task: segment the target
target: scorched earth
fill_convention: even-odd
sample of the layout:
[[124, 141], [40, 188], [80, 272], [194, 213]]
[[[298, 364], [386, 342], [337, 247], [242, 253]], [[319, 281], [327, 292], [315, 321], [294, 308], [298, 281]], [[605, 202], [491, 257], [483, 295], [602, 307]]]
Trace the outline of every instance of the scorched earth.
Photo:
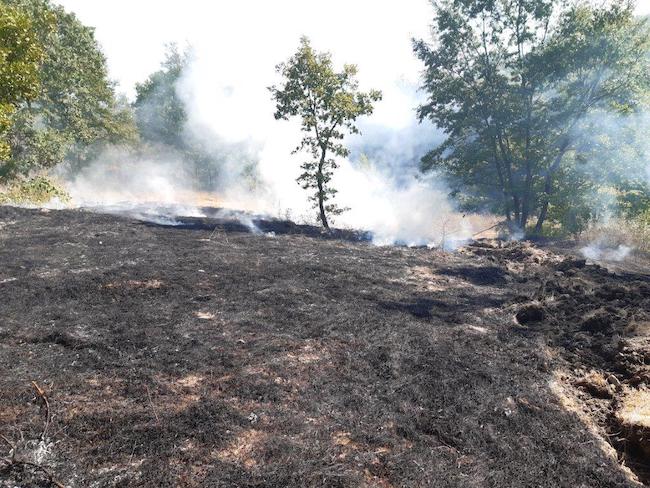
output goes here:
[[641, 272], [609, 271], [561, 252], [525, 243], [478, 241], [452, 253], [423, 248], [375, 247], [349, 232], [325, 238], [314, 229], [281, 222], [260, 222], [261, 235], [219, 219], [195, 219], [178, 228], [148, 224], [131, 218], [80, 211], [38, 211], [0, 206], [0, 486], [133, 487], [527, 487], [632, 487], [648, 479], [648, 403], [650, 315], [650, 278]]

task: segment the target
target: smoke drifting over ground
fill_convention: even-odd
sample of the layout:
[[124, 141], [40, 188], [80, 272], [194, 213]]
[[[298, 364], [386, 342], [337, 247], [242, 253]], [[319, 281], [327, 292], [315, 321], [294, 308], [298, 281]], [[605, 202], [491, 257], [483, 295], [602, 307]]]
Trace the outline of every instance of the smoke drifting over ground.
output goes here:
[[633, 249], [629, 246], [620, 244], [615, 248], [610, 248], [603, 246], [598, 241], [580, 249], [582, 253], [586, 258], [596, 261], [612, 261], [617, 262], [625, 260], [632, 253]]
[[[382, 87], [386, 97], [377, 107], [378, 122], [373, 116], [361, 122], [362, 135], [348, 138], [346, 142], [353, 150], [351, 158], [339, 160], [340, 167], [333, 180], [333, 186], [338, 189], [337, 202], [351, 210], [335, 219], [335, 225], [371, 230], [379, 243], [432, 244], [441, 238], [441, 227], [454, 213], [441, 182], [430, 179], [423, 181], [417, 177], [417, 165], [421, 156], [442, 137], [431, 125], [418, 126], [413, 112], [418, 100], [414, 83], [392, 80]], [[290, 155], [301, 137], [298, 122], [275, 121], [272, 115], [275, 107], [266, 88], [276, 82], [273, 63], [267, 61], [262, 77], [251, 77], [246, 65], [228, 65], [228, 69], [217, 69], [227, 64], [226, 58], [216, 63], [198, 50], [178, 88], [189, 112], [188, 132], [194, 137], [204, 138], [207, 145], [215, 138], [230, 147], [238, 146], [255, 156], [257, 181], [253, 188], [241, 188], [249, 183], [241, 175], [242, 165], [228, 164], [223, 169], [221, 179], [229, 183], [220, 187], [220, 195], [224, 201], [249, 210], [289, 218], [301, 222], [314, 222], [315, 213], [307, 199], [308, 194], [295, 183], [305, 154]], [[459, 239], [467, 237], [468, 229], [464, 226], [455, 230]], [[363, 89], [376, 86], [366, 83]], [[411, 117], [403, 116], [405, 109]]]
[[[335, 63], [351, 62], [359, 64], [361, 89], [380, 89], [385, 94], [372, 116], [358, 121], [363, 134], [350, 137], [345, 141], [352, 151], [350, 158], [341, 160], [332, 184], [338, 191], [336, 202], [351, 210], [334, 219], [335, 226], [363, 229], [372, 232], [377, 243], [387, 244], [396, 242], [417, 245], [451, 245], [469, 237], [473, 229], [453, 209], [442, 181], [434, 177], [422, 179], [417, 170], [419, 159], [443, 137], [429, 122], [419, 126], [414, 111], [419, 102], [418, 79], [410, 44], [410, 36], [423, 34], [401, 26], [382, 40], [378, 31], [373, 39], [382, 45], [370, 45], [364, 41], [339, 38], [306, 21], [265, 45], [236, 42], [243, 34], [232, 33], [228, 48], [215, 49], [213, 42], [200, 41], [193, 45], [191, 60], [176, 88], [189, 115], [184, 134], [218, 157], [217, 177], [207, 193], [197, 193], [197, 184], [184, 172], [183, 162], [171, 157], [133, 159], [110, 153], [82, 172], [69, 186], [74, 201], [79, 204], [114, 204], [127, 201], [141, 203], [158, 201], [167, 205], [174, 204], [194, 216], [203, 202], [306, 223], [315, 223], [316, 214], [308, 200], [309, 194], [295, 182], [306, 154], [291, 154], [302, 136], [298, 122], [276, 121], [268, 87], [277, 82], [275, 65], [289, 57], [298, 45], [299, 28], [312, 35], [315, 49], [332, 52]], [[403, 61], [393, 67], [403, 71], [387, 70], [391, 58], [408, 60], [408, 68]], [[382, 5], [382, 11], [395, 8]], [[380, 60], [376, 55], [377, 51], [384, 53]]]
[[588, 244], [580, 250], [584, 256], [592, 261], [615, 262], [623, 261], [633, 256], [636, 250], [646, 251], [648, 247], [643, 238], [644, 233], [636, 227], [642, 222], [633, 220], [638, 211], [644, 207], [644, 202], [650, 188], [650, 143], [647, 138], [650, 127], [650, 114], [643, 109], [636, 113], [621, 115], [601, 111], [585, 117], [576, 128], [577, 135], [582, 141], [578, 148], [582, 158], [578, 165], [579, 171], [600, 183], [602, 187], [593, 189], [587, 196], [587, 205], [593, 221], [581, 239]]

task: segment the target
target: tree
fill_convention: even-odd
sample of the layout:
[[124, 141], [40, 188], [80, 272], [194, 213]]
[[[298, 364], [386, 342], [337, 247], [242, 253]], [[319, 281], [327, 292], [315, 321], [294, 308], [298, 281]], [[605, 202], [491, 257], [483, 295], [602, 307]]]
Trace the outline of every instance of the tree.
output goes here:
[[313, 157], [302, 164], [303, 173], [299, 176], [298, 181], [305, 189], [315, 189], [311, 198], [318, 209], [318, 218], [325, 229], [329, 230], [328, 214], [338, 215], [345, 210], [332, 203], [328, 203], [337, 192], [329, 184], [337, 165], [335, 157], [346, 157], [350, 152], [341, 142], [346, 133], [359, 133], [355, 123], [359, 116], [368, 115], [373, 112], [373, 103], [381, 99], [381, 93], [375, 90], [365, 93], [359, 91], [356, 78], [357, 68], [353, 65], [344, 65], [342, 72], [335, 72], [330, 53], [318, 53], [313, 50], [307, 38], [303, 37], [298, 50], [286, 63], [278, 65], [277, 70], [284, 79], [282, 86], [269, 87], [276, 104], [275, 119], [287, 120], [291, 117], [300, 117], [302, 124], [301, 130], [306, 134], [294, 152], [305, 150]]
[[20, 104], [33, 100], [37, 97], [40, 88], [39, 67], [44, 54], [42, 45], [38, 41], [34, 28], [28, 16], [16, 9], [0, 3], [0, 152], [0, 164], [11, 156], [11, 148], [5, 137], [12, 125], [12, 115]]
[[[614, 0], [605, 6], [595, 7], [586, 2], [567, 3], [561, 0], [442, 0], [434, 3], [437, 9], [434, 32], [436, 43], [432, 46], [421, 40], [414, 42], [415, 53], [425, 64], [423, 88], [428, 94], [428, 101], [419, 108], [420, 119], [428, 118], [447, 132], [447, 140], [423, 159], [423, 169], [438, 169], [448, 176], [454, 189], [453, 194], [468, 208], [487, 207], [504, 215], [513, 226], [525, 229], [532, 217], [536, 217], [535, 233], [541, 232], [554, 202], [574, 200], [581, 188], [585, 197], [594, 186], [583, 182], [574, 189], [563, 183], [579, 179], [581, 147], [593, 135], [582, 130], [584, 120], [597, 111], [629, 114], [638, 110], [650, 84], [648, 23], [634, 18], [633, 7], [627, 0]], [[575, 193], [558, 195], [559, 190]]]
[[184, 102], [179, 95], [177, 89], [183, 74], [190, 62], [191, 48], [181, 52], [175, 44], [168, 44], [166, 56], [160, 68], [149, 76], [144, 82], [136, 84], [136, 99], [133, 105], [135, 110], [137, 126], [143, 143], [141, 150], [149, 153], [172, 152], [182, 161], [188, 177], [193, 178], [197, 187], [206, 190], [213, 190], [217, 182], [217, 175], [220, 168], [224, 163], [223, 159], [227, 149], [220, 151], [212, 147], [218, 143], [214, 135], [210, 134], [210, 145], [187, 129], [188, 115]]
[[146, 141], [173, 146], [180, 150], [184, 149], [183, 130], [188, 117], [183, 103], [176, 91], [176, 86], [188, 62], [188, 53], [180, 53], [176, 45], [172, 44], [168, 46], [166, 58], [162, 64], [161, 69], [150, 75], [146, 82], [136, 84], [136, 99], [134, 104], [137, 125], [142, 138]]
[[9, 178], [29, 173], [33, 169], [53, 166], [66, 160], [77, 167], [82, 166], [92, 159], [103, 146], [134, 141], [137, 137], [130, 107], [116, 96], [114, 86], [108, 77], [106, 60], [97, 43], [93, 29], [83, 25], [73, 14], [68, 13], [61, 7], [52, 5], [49, 0], [2, 0], [3, 4], [12, 6], [26, 14], [35, 28], [38, 41], [45, 49], [39, 72], [41, 84], [37, 95], [30, 103], [22, 103], [15, 113], [13, 127], [9, 135], [12, 153], [10, 160], [0, 167], [0, 178]]

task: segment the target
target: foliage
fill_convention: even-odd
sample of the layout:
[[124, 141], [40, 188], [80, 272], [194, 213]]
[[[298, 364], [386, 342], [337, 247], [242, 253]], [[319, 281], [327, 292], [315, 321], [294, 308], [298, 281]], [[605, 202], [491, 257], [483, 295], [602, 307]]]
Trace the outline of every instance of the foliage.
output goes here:
[[633, 236], [635, 236], [636, 241], [634, 243], [637, 247], [639, 249], [646, 252], [650, 252], [650, 209], [645, 211], [628, 220], [629, 227]]
[[145, 141], [160, 143], [183, 148], [183, 129], [187, 119], [185, 108], [176, 91], [177, 84], [188, 61], [188, 53], [180, 53], [176, 45], [172, 44], [168, 48], [165, 60], [160, 69], [154, 73], [144, 82], [136, 85], [136, 99], [134, 105], [138, 130]]
[[22, 205], [26, 204], [41, 205], [49, 202], [56, 198], [63, 202], [69, 201], [69, 195], [50, 179], [44, 176], [37, 176], [30, 178], [12, 182], [4, 191], [0, 191], [0, 204], [17, 204]]
[[375, 90], [365, 93], [359, 91], [356, 78], [357, 68], [353, 65], [345, 65], [340, 73], [334, 70], [330, 53], [318, 53], [313, 50], [307, 38], [303, 37], [298, 51], [285, 63], [278, 65], [277, 70], [284, 79], [283, 85], [269, 88], [276, 103], [275, 118], [287, 120], [291, 117], [300, 117], [303, 131], [305, 135], [294, 152], [305, 150], [310, 153], [311, 158], [302, 164], [303, 174], [297, 179], [304, 189], [315, 189], [312, 199], [319, 210], [318, 218], [325, 228], [329, 229], [327, 214], [340, 214], [343, 210], [333, 203], [328, 203], [337, 192], [329, 183], [337, 166], [335, 157], [346, 157], [350, 151], [340, 142], [347, 133], [359, 133], [355, 123], [358, 117], [371, 114], [373, 110], [373, 103], [381, 99], [381, 93]]
[[428, 118], [447, 132], [447, 140], [423, 159], [423, 168], [440, 170], [450, 178], [457, 198], [468, 208], [485, 207], [503, 214], [513, 226], [525, 229], [531, 218], [536, 217], [535, 232], [540, 232], [547, 218], [562, 221], [578, 229], [586, 216], [584, 204], [599, 181], [582, 172], [588, 141], [596, 135], [583, 130], [585, 120], [598, 111], [630, 115], [638, 109], [650, 85], [650, 66], [647, 53], [650, 42], [647, 23], [634, 18], [632, 6], [625, 0], [615, 0], [604, 6], [594, 7], [584, 2], [568, 4], [560, 0], [443, 0], [436, 3], [435, 46], [417, 40], [413, 48], [426, 67], [423, 84], [429, 99], [419, 109], [420, 119]]
[[0, 164], [11, 156], [11, 149], [7, 140], [6, 136], [12, 124], [12, 116], [16, 107], [23, 102], [32, 100], [37, 97], [40, 86], [39, 68], [43, 55], [43, 47], [38, 41], [31, 20], [22, 12], [0, 2]]
[[159, 70], [153, 73], [142, 83], [136, 84], [136, 98], [134, 105], [138, 130], [144, 144], [141, 148], [144, 152], [155, 153], [164, 150], [170, 151], [183, 161], [185, 170], [201, 189], [210, 190], [214, 188], [218, 170], [223, 163], [223, 155], [215, 154], [219, 152], [226, 153], [227, 151], [216, 151], [186, 131], [188, 116], [184, 103], [177, 91], [178, 84], [190, 60], [191, 53], [190, 48], [181, 53], [175, 43], [167, 46], [166, 57]]
[[40, 69], [41, 87], [33, 103], [22, 103], [16, 114], [16, 122], [10, 134], [12, 156], [8, 163], [0, 168], [0, 178], [6, 179], [27, 174], [35, 168], [46, 168], [60, 163], [66, 159], [75, 167], [83, 166], [105, 145], [134, 141], [137, 136], [129, 105], [116, 97], [114, 87], [108, 78], [106, 60], [95, 39], [93, 29], [85, 26], [72, 14], [46, 0], [1, 0], [6, 4], [14, 6], [27, 14], [36, 28], [38, 38], [45, 51]]

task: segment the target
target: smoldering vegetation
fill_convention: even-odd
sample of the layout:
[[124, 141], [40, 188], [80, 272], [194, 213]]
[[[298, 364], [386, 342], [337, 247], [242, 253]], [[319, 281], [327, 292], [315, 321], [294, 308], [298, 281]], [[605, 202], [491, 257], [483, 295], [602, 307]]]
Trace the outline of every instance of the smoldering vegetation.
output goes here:
[[[274, 107], [266, 87], [275, 81], [273, 68], [263, 75], [250, 73], [251, 66], [243, 66], [228, 57], [220, 67], [205, 48], [189, 48], [184, 52], [171, 45], [160, 70], [138, 86], [136, 99], [133, 105], [141, 141], [136, 147], [109, 147], [81, 166], [70, 164], [60, 166], [56, 172], [71, 196], [70, 206], [112, 211], [116, 205], [124, 210], [133, 201], [134, 216], [141, 215], [135, 208], [145, 203], [153, 210], [147, 214], [161, 213], [173, 203], [185, 215], [198, 215], [201, 205], [251, 212], [270, 218], [290, 219], [299, 224], [316, 224], [316, 214], [307, 198], [308, 194], [296, 184], [304, 154], [292, 154], [301, 127], [296, 123], [280, 124], [272, 118]], [[429, 148], [441, 140], [443, 134], [428, 123], [418, 124], [414, 117], [415, 106], [420, 97], [413, 81], [384, 80], [388, 96], [376, 107], [383, 120], [361, 120], [362, 134], [349, 136], [345, 142], [351, 149], [350, 158], [337, 158], [338, 169], [333, 181], [341, 207], [350, 209], [334, 220], [336, 227], [370, 232], [376, 244], [444, 245], [450, 248], [466, 240], [487, 225], [477, 215], [467, 220], [449, 197], [449, 190], [441, 176], [420, 174], [419, 161]], [[155, 211], [157, 201], [161, 209]]]

